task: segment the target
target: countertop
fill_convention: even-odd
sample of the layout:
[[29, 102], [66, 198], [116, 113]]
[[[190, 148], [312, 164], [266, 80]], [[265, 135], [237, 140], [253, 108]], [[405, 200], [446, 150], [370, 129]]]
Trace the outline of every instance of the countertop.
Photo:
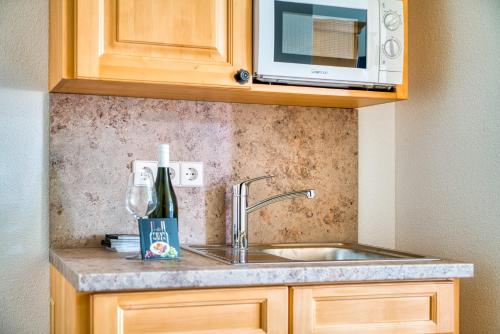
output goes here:
[[50, 249], [50, 263], [80, 292], [105, 292], [131, 290], [196, 288], [243, 286], [286, 285], [345, 282], [446, 279], [473, 277], [474, 269], [473, 264], [447, 260], [410, 262], [368, 262], [356, 263], [352, 262], [336, 263], [293, 263], [273, 264], [229, 265], [183, 250], [181, 259], [172, 261], [152, 261], [130, 260], [125, 258], [128, 254], [111, 252], [101, 248], [76, 248], [72, 249]]

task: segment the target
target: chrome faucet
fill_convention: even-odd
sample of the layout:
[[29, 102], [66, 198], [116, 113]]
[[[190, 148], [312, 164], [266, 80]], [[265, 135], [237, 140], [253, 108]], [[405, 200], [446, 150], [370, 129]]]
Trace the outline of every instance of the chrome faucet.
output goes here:
[[270, 198], [260, 201], [248, 207], [248, 202], [249, 188], [250, 184], [256, 181], [273, 178], [275, 176], [262, 176], [248, 180], [233, 186], [232, 209], [232, 223], [231, 240], [233, 249], [246, 250], [248, 247], [248, 214], [258, 210], [266, 206], [283, 200], [300, 197], [304, 197], [311, 199], [315, 197], [315, 190], [296, 191], [270, 197]]

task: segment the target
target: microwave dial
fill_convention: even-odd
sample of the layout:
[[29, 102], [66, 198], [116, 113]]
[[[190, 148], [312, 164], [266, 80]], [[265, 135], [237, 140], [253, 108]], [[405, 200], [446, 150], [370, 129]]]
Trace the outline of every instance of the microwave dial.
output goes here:
[[392, 59], [396, 58], [400, 55], [402, 50], [401, 45], [401, 44], [397, 39], [393, 38], [391, 38], [384, 43], [383, 49], [384, 53], [388, 58]]
[[402, 24], [401, 16], [397, 13], [393, 11], [390, 11], [386, 12], [383, 18], [383, 21], [385, 26], [388, 30], [393, 31], [397, 30]]

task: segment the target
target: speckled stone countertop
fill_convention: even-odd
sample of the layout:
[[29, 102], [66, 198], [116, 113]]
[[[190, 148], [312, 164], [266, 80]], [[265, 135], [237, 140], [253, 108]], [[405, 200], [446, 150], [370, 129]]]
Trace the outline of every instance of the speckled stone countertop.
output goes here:
[[321, 283], [397, 280], [411, 280], [465, 278], [473, 276], [474, 265], [447, 260], [411, 262], [386, 262], [340, 263], [300, 264], [296, 263], [276, 264], [228, 265], [184, 250], [180, 261], [154, 261], [126, 260], [126, 255], [107, 251], [101, 248], [80, 248], [78, 249], [51, 249], [50, 254], [50, 261], [79, 292], [98, 292], [132, 290], [243, 286], [308, 284]]

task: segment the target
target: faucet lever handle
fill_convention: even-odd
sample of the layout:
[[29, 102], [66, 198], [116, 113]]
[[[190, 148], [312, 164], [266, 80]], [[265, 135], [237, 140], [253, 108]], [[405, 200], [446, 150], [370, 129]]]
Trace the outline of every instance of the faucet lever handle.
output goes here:
[[266, 175], [262, 176], [250, 179], [245, 181], [239, 184], [243, 184], [247, 186], [248, 186], [252, 183], [257, 181], [262, 180], [273, 178], [275, 177], [272, 175]]
[[239, 183], [233, 186], [233, 194], [240, 196], [242, 193], [246, 195], [248, 189], [247, 189], [251, 183], [261, 180], [269, 179], [275, 177], [272, 175], [264, 175], [266, 176], [262, 176], [250, 179]]

